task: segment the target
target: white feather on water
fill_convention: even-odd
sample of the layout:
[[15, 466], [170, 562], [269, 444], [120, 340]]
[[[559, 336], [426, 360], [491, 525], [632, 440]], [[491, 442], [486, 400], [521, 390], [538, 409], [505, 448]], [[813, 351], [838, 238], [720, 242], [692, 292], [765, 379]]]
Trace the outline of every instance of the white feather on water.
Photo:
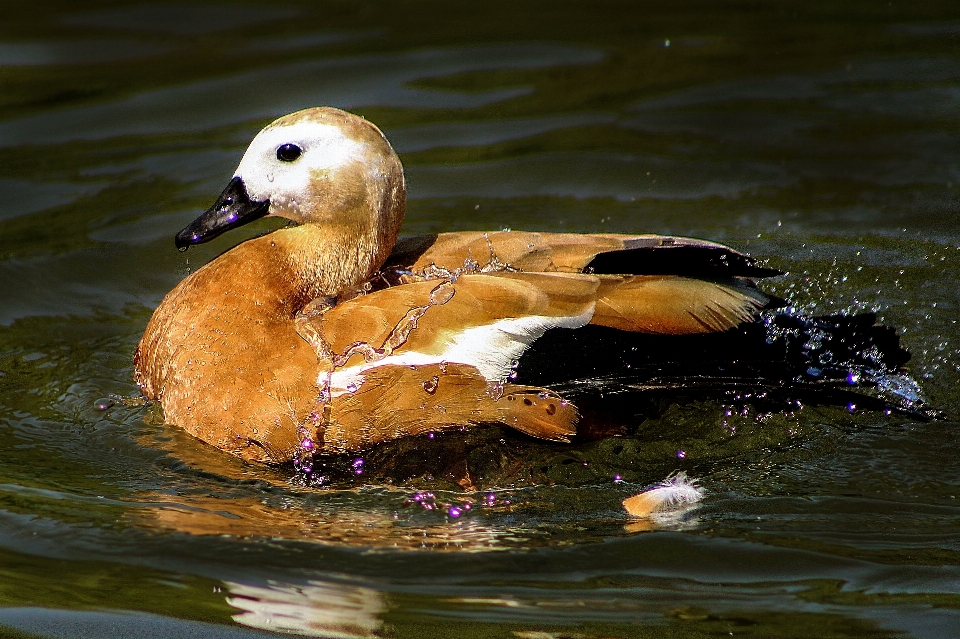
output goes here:
[[687, 477], [686, 473], [681, 471], [667, 477], [664, 481], [645, 491], [624, 500], [623, 505], [629, 514], [636, 517], [646, 517], [656, 514], [662, 514], [686, 509], [702, 500], [705, 494], [704, 489], [697, 485], [697, 480]]

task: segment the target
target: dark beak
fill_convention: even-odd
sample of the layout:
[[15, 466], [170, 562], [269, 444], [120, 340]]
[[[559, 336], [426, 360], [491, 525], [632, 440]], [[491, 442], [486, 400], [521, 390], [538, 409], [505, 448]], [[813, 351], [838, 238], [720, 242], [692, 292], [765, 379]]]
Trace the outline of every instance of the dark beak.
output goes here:
[[182, 250], [194, 245], [209, 241], [229, 230], [266, 216], [269, 211], [269, 200], [253, 201], [248, 196], [243, 180], [239, 177], [234, 177], [213, 206], [175, 236], [176, 247]]

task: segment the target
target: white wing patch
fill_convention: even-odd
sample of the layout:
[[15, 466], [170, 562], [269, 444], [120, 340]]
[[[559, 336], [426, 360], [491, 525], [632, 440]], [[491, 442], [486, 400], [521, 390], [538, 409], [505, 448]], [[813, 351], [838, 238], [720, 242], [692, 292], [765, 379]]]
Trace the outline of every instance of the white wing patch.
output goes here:
[[333, 396], [355, 391], [364, 381], [363, 373], [373, 368], [386, 365], [419, 366], [442, 363], [458, 363], [476, 367], [488, 382], [505, 382], [516, 363], [531, 344], [548, 330], [554, 328], [579, 328], [589, 323], [595, 310], [592, 306], [582, 314], [575, 316], [531, 316], [498, 320], [490, 324], [469, 328], [456, 335], [442, 353], [436, 355], [410, 351], [387, 357], [379, 361], [348, 367], [334, 372], [331, 378], [331, 391]]

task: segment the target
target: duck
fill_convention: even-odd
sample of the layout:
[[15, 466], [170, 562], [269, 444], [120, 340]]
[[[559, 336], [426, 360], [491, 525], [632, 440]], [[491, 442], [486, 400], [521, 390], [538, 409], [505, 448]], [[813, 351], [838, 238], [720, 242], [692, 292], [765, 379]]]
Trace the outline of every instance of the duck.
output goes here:
[[[505, 231], [454, 232], [399, 238], [407, 199], [402, 162], [380, 129], [362, 117], [331, 107], [316, 107], [285, 115], [266, 126], [252, 139], [234, 174], [212, 207], [176, 235], [176, 246], [183, 250], [262, 217], [285, 217], [291, 225], [242, 242], [188, 275], [164, 297], [149, 321], [134, 356], [134, 378], [145, 398], [161, 405], [164, 420], [212, 446], [251, 462], [308, 464], [313, 455], [358, 452], [394, 439], [486, 424], [499, 424], [531, 437], [562, 443], [576, 437], [581, 416], [576, 404], [554, 389], [516, 380], [518, 363], [544, 333], [577, 333], [596, 326], [613, 335], [719, 336], [756, 321], [758, 314], [783, 302], [758, 288], [758, 279], [783, 274], [730, 247], [704, 240], [653, 234], [588, 234]], [[556, 354], [558, 372], [563, 370], [563, 352]]]

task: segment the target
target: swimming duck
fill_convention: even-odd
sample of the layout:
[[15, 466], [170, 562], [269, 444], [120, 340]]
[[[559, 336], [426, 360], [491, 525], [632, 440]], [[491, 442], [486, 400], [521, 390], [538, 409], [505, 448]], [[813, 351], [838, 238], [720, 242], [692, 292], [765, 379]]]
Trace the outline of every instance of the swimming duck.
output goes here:
[[150, 320], [135, 354], [135, 378], [146, 398], [160, 402], [166, 420], [207, 443], [248, 460], [273, 463], [305, 459], [313, 454], [358, 451], [394, 438], [486, 423], [502, 423], [533, 437], [563, 442], [577, 434], [578, 409], [553, 390], [515, 383], [511, 377], [523, 353], [548, 330], [597, 326], [630, 333], [680, 335], [722, 333], [749, 321], [778, 300], [758, 290], [753, 279], [780, 274], [727, 247], [702, 240], [654, 235], [578, 234], [521, 232], [459, 232], [398, 240], [405, 208], [405, 183], [401, 161], [379, 129], [364, 119], [335, 108], [306, 109], [280, 118], [261, 130], [246, 150], [233, 177], [214, 205], [175, 237], [179, 248], [208, 241], [228, 230], [265, 216], [282, 216], [297, 224], [245, 241], [187, 276], [164, 298]]

